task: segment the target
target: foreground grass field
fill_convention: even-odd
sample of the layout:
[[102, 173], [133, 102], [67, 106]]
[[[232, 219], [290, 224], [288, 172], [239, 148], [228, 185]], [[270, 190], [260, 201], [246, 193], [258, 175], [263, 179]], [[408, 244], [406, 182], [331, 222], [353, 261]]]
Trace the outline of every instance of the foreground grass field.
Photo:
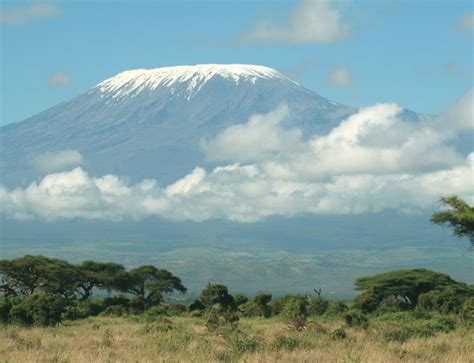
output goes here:
[[308, 325], [304, 331], [291, 330], [284, 322], [277, 318], [259, 318], [241, 319], [236, 327], [225, 326], [214, 331], [207, 330], [203, 317], [184, 316], [147, 320], [136, 316], [122, 317], [95, 317], [47, 328], [23, 328], [12, 326], [2, 327], [0, 334], [0, 361], [5, 362], [225, 362], [444, 362], [474, 362], [474, 328], [460, 324], [455, 330], [443, 332], [443, 327], [437, 327], [428, 320], [414, 320], [410, 314], [398, 314], [375, 318], [366, 329], [348, 327], [341, 318], [322, 318]]

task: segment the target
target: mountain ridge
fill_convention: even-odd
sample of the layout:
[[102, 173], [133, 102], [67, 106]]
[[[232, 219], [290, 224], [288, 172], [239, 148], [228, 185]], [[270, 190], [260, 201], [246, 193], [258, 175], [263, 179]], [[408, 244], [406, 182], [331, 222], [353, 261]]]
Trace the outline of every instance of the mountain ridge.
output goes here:
[[225, 128], [237, 123], [246, 122], [251, 115], [270, 112], [285, 102], [291, 111], [291, 117], [284, 122], [284, 126], [301, 128], [306, 135], [327, 132], [357, 109], [331, 101], [304, 87], [276, 70], [263, 66], [235, 65], [205, 65], [168, 67], [149, 70], [136, 70], [126, 71], [105, 80], [69, 101], [63, 102], [23, 121], [0, 128], [0, 136], [2, 143], [2, 157], [0, 161], [0, 171], [4, 185], [12, 187], [27, 183], [42, 175], [31, 161], [38, 155], [69, 150], [80, 152], [84, 158], [84, 164], [92, 175], [111, 173], [129, 176], [133, 181], [156, 176], [166, 183], [185, 175], [197, 165], [212, 167], [204, 159], [199, 146], [202, 138], [211, 138]]

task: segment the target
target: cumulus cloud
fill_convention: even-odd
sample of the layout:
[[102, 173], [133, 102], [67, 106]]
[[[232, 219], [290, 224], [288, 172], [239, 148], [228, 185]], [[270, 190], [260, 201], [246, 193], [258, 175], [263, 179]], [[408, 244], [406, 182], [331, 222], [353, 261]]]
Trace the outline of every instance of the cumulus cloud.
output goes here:
[[470, 90], [457, 104], [440, 116], [416, 122], [405, 121], [400, 117], [402, 110], [397, 104], [379, 104], [361, 109], [327, 134], [304, 138], [300, 130], [284, 128], [284, 120], [292, 114], [285, 105], [267, 114], [253, 116], [245, 123], [229, 127], [211, 140], [205, 140], [201, 146], [209, 159], [222, 161], [223, 165], [209, 171], [198, 167], [181, 179], [167, 186], [161, 186], [157, 180], [148, 179], [131, 185], [123, 178], [113, 175], [94, 177], [81, 168], [50, 174], [24, 188], [8, 189], [0, 187], [0, 211], [13, 219], [38, 218], [48, 220], [80, 218], [113, 220], [134, 219], [156, 216], [167, 219], [200, 221], [219, 218], [242, 222], [254, 222], [274, 215], [289, 216], [304, 214], [347, 214], [379, 212], [387, 209], [412, 212], [433, 208], [439, 197], [448, 193], [456, 194], [472, 203], [474, 199], [474, 151], [465, 157], [449, 146], [449, 140], [465, 130], [474, 128], [472, 116], [474, 91]]
[[333, 1], [327, 0], [301, 0], [284, 21], [282, 24], [276, 24], [268, 19], [257, 23], [253, 31], [244, 35], [243, 39], [247, 41], [256, 42], [283, 43], [330, 43], [339, 41], [348, 37], [350, 32], [349, 26], [341, 19], [341, 15], [337, 8], [333, 5]]
[[48, 80], [48, 85], [52, 87], [65, 86], [69, 86], [72, 82], [72, 80], [69, 75], [59, 72], [57, 72], [52, 74]]
[[214, 140], [204, 140], [201, 145], [209, 161], [234, 161], [245, 162], [265, 159], [285, 148], [289, 148], [298, 147], [301, 142], [302, 133], [299, 129], [285, 130], [280, 127], [280, 123], [289, 116], [289, 108], [285, 105], [281, 105], [276, 110], [264, 115], [258, 115], [251, 116], [246, 124], [239, 124], [231, 126], [218, 135]]
[[456, 24], [456, 30], [462, 33], [467, 34], [474, 34], [474, 12], [470, 12], [465, 14], [460, 18]]
[[344, 67], [334, 67], [331, 72], [329, 76], [329, 83], [334, 86], [338, 87], [345, 88], [349, 87], [353, 83], [351, 74], [350, 73], [348, 69]]
[[47, 152], [37, 155], [29, 159], [30, 164], [38, 170], [42, 172], [48, 172], [57, 171], [64, 168], [74, 166], [82, 165], [84, 161], [82, 155], [76, 150], [61, 150], [63, 151], [51, 152]]
[[56, 6], [51, 4], [43, 3], [32, 3], [32, 4], [13, 6], [9, 8], [5, 9], [0, 12], [0, 24], [7, 25], [22, 25], [36, 19], [57, 16], [61, 13], [60, 9]]

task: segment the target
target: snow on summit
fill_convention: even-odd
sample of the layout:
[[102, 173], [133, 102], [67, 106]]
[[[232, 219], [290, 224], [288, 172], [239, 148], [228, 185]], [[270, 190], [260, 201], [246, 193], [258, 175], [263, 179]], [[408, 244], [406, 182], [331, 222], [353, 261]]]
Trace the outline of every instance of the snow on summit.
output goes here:
[[137, 93], [144, 90], [154, 90], [160, 86], [169, 88], [173, 93], [178, 86], [186, 85], [186, 93], [189, 98], [198, 92], [207, 82], [215, 77], [219, 77], [223, 79], [229, 80], [237, 84], [242, 81], [254, 84], [259, 79], [276, 79], [288, 81], [298, 84], [281, 73], [271, 68], [263, 66], [234, 64], [223, 65], [217, 64], [203, 64], [205, 65], [183, 66], [165, 67], [153, 69], [141, 69], [125, 71], [113, 77], [103, 81], [96, 86], [102, 93], [112, 94], [114, 98], [121, 97]]

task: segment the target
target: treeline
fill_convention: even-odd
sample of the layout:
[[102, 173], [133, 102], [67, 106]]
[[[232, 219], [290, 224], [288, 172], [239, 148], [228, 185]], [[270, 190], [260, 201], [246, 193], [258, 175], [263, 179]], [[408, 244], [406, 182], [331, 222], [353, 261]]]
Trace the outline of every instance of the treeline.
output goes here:
[[196, 300], [189, 304], [166, 302], [165, 297], [173, 292], [185, 293], [186, 289], [179, 278], [166, 270], [147, 265], [128, 270], [119, 264], [88, 261], [75, 265], [62, 260], [40, 256], [25, 256], [20, 258], [0, 261], [1, 284], [0, 289], [0, 321], [4, 324], [35, 325], [46, 326], [102, 314], [111, 316], [136, 315], [150, 317], [187, 314], [205, 319], [206, 326], [211, 329], [224, 325], [235, 324], [243, 317], [263, 317], [280, 316], [295, 330], [305, 329], [309, 317], [328, 316], [343, 316], [348, 325], [366, 327], [368, 323], [368, 315], [407, 310], [455, 315], [468, 324], [474, 321], [474, 287], [454, 280], [447, 275], [423, 269], [404, 270], [394, 271], [357, 279], [354, 286], [362, 293], [349, 305], [341, 301], [329, 301], [323, 297], [320, 290], [315, 290], [315, 294], [286, 295], [275, 298], [268, 292], [260, 292], [249, 298], [242, 293], [230, 294], [226, 286], [218, 284], [208, 284]]
[[[109, 307], [127, 305], [136, 313], [140, 313], [153, 306], [159, 305], [163, 300], [164, 295], [174, 292], [187, 292], [181, 280], [165, 269], [159, 269], [151, 265], [144, 265], [127, 271], [121, 264], [86, 261], [78, 265], [71, 264], [64, 260], [42, 256], [26, 256], [10, 260], [0, 260], [0, 273], [1, 279], [0, 292], [3, 296], [0, 302], [1, 321], [6, 322], [14, 322], [26, 325], [36, 324], [43, 325], [53, 325], [59, 323], [63, 317], [76, 318], [99, 314]], [[91, 302], [91, 295], [100, 291], [106, 292], [111, 297]]]

